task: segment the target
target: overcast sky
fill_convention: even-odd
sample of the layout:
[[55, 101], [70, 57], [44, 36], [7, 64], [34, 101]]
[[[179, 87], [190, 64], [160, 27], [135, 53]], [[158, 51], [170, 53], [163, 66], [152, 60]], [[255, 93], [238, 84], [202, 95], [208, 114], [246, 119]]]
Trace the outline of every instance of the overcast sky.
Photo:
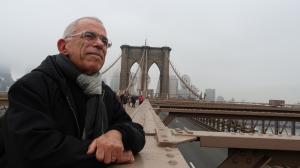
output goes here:
[[82, 1], [66, 0], [1, 0], [0, 11], [1, 24], [0, 29], [0, 64], [10, 65], [14, 77], [20, 76], [25, 70], [36, 66], [48, 55], [57, 53], [56, 44], [57, 39], [61, 37], [64, 28], [73, 20], [83, 16], [97, 16], [104, 22], [113, 45], [108, 52], [106, 66], [115, 60], [121, 53], [120, 46], [124, 44], [139, 46], [143, 45], [146, 38], [149, 46], [157, 47], [168, 46], [172, 48], [170, 58], [181, 74], [187, 74], [191, 77], [192, 83], [202, 90], [215, 87], [217, 95], [221, 95], [227, 100], [233, 97], [238, 101], [266, 102], [270, 99], [283, 99], [290, 103], [300, 102], [300, 80], [299, 76], [300, 68], [300, 0], [147, 0], [86, 0]]

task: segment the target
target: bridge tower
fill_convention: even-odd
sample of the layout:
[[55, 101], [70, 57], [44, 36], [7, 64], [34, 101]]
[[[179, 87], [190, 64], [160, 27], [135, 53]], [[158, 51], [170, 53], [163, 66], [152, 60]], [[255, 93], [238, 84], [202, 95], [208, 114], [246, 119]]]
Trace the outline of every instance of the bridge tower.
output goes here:
[[168, 96], [169, 90], [169, 60], [171, 48], [169, 47], [160, 47], [140, 46], [136, 46], [122, 45], [121, 48], [122, 52], [121, 61], [120, 84], [120, 91], [123, 91], [127, 89], [129, 81], [130, 70], [134, 63], [138, 63], [141, 68], [142, 76], [141, 83], [141, 87], [142, 93], [145, 97], [147, 94], [147, 87], [148, 89], [147, 83], [148, 71], [152, 64], [156, 63], [160, 71], [160, 97], [164, 98]]

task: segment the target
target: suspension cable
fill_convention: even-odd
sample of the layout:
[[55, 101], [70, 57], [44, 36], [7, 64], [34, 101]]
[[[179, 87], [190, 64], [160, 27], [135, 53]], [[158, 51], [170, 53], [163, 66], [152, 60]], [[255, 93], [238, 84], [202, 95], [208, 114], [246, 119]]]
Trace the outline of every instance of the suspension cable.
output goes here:
[[109, 67], [102, 72], [101, 71], [102, 75], [104, 74], [110, 69], [114, 66], [121, 57], [123, 55], [120, 55]]
[[[195, 96], [201, 100], [202, 99], [201, 95], [200, 95], [191, 88], [192, 87], [188, 85], [182, 78], [179, 73], [175, 68], [173, 64], [170, 60], [169, 58], [169, 63], [171, 66], [176, 75], [179, 79], [190, 92]], [[198, 90], [197, 87], [196, 89]]]
[[146, 50], [144, 50], [143, 54], [139, 62], [139, 65], [135, 73], [133, 78], [131, 79], [133, 80], [130, 80], [128, 85], [126, 89], [125, 90], [125, 91], [129, 91], [127, 90], [132, 86], [134, 79], [135, 79], [140, 68], [140, 66], [144, 58]]

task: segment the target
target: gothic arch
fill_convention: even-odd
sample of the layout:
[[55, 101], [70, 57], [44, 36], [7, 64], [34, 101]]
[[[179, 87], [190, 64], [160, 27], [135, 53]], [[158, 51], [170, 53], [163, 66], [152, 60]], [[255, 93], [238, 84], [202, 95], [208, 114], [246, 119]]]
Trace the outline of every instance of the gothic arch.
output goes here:
[[[171, 48], [169, 47], [158, 47], [140, 46], [142, 47], [135, 46], [123, 45], [121, 46], [122, 54], [121, 64], [120, 83], [120, 90], [124, 90], [127, 88], [129, 81], [128, 82], [131, 66], [136, 62], [140, 65], [142, 73], [141, 87], [141, 91], [142, 89], [144, 96], [146, 91], [147, 87], [146, 77], [148, 76], [148, 70], [155, 62], [160, 71], [160, 89], [161, 97], [167, 97], [169, 90], [169, 59]], [[142, 62], [140, 62], [140, 61], [143, 56], [144, 54], [144, 58]]]

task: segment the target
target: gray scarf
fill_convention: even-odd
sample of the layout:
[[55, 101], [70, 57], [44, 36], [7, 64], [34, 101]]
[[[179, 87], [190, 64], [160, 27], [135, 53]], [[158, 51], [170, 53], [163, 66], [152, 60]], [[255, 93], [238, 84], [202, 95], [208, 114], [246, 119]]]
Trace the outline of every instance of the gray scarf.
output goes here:
[[91, 75], [84, 74], [80, 72], [70, 60], [63, 54], [56, 55], [56, 62], [61, 68], [64, 74], [72, 80], [75, 80], [79, 87], [82, 88], [85, 94], [89, 96], [86, 104], [86, 108], [85, 125], [83, 134], [82, 139], [93, 139], [103, 134], [108, 127], [107, 114], [106, 108], [103, 99], [104, 93], [102, 93], [102, 84], [101, 73], [97, 72]]

